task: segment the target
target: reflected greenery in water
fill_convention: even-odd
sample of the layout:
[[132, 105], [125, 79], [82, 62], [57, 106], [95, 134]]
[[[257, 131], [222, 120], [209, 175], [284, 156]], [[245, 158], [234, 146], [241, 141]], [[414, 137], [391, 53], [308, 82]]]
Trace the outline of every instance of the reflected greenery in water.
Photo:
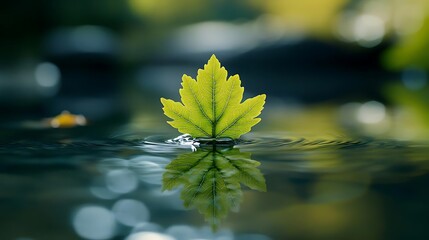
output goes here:
[[230, 211], [238, 211], [242, 196], [241, 184], [258, 191], [266, 191], [266, 187], [265, 178], [258, 168], [260, 162], [251, 159], [251, 153], [241, 152], [235, 148], [221, 149], [214, 146], [209, 149], [200, 149], [195, 152], [180, 155], [166, 166], [166, 170], [163, 176], [163, 190], [171, 190], [183, 185], [181, 193], [181, 198], [184, 202], [185, 208], [196, 208], [203, 215], [214, 231], [218, 228], [221, 219], [226, 217]]

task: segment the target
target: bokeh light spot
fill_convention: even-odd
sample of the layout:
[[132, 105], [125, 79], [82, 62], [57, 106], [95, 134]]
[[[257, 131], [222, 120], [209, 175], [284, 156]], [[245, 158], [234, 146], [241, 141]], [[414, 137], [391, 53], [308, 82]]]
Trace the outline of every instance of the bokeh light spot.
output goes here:
[[115, 220], [113, 215], [110, 211], [103, 207], [97, 206], [83, 206], [77, 211], [72, 220], [73, 227], [76, 233], [81, 237], [85, 239], [98, 240], [108, 239], [114, 236], [115, 228], [116, 227]]
[[141, 202], [136, 200], [130, 199], [123, 199], [116, 202], [113, 207], [112, 210], [117, 220], [124, 225], [134, 227], [137, 223], [146, 222], [149, 220], [150, 214], [148, 208]]
[[358, 110], [357, 116], [359, 121], [360, 121], [367, 124], [375, 124], [380, 122], [385, 118], [386, 112], [385, 107], [382, 103], [375, 101], [370, 101], [363, 104], [362, 105]]
[[133, 172], [127, 169], [119, 169], [117, 170], [113, 170], [108, 172], [106, 176], [106, 185], [109, 190], [115, 193], [119, 193], [121, 194], [128, 193], [133, 191], [137, 188], [138, 184], [138, 180], [137, 178]]
[[55, 65], [51, 63], [47, 62], [43, 62], [45, 63], [41, 63], [36, 67], [35, 72], [35, 78], [37, 83], [42, 87], [50, 88], [58, 85], [60, 80], [60, 72], [59, 68]]
[[126, 240], [174, 240], [176, 239], [168, 235], [154, 232], [138, 232], [140, 233], [135, 233], [126, 238]]

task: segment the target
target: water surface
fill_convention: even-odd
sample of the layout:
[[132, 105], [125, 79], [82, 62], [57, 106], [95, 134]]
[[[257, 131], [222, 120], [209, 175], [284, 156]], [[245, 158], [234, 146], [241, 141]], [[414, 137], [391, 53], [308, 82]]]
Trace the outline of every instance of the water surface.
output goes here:
[[73, 131], [21, 131], [17, 132], [13, 142], [5, 133], [0, 144], [0, 211], [1, 239], [247, 239], [428, 239], [429, 195], [427, 189], [429, 181], [429, 147], [428, 143], [373, 139], [330, 139], [294, 136], [290, 133], [271, 135], [263, 133], [248, 134], [233, 146], [225, 145], [215, 147], [208, 145], [192, 150], [192, 146], [165, 142], [175, 136], [156, 136], [150, 133], [116, 136], [84, 133]]

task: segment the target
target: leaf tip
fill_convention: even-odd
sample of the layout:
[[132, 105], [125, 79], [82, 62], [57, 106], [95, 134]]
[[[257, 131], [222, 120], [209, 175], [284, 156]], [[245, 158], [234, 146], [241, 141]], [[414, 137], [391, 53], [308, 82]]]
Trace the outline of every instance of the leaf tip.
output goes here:
[[266, 94], [261, 94], [256, 97], [258, 97], [262, 100], [260, 100], [262, 104], [262, 110], [264, 106], [266, 101]]
[[220, 61], [219, 61], [215, 55], [216, 54], [212, 54], [212, 55], [208, 61], [208, 63], [206, 64], [213, 66], [217, 66], [219, 69], [221, 66]]
[[167, 99], [162, 97], [161, 96], [160, 101], [163, 105], [163, 106], [167, 106], [166, 105], [169, 99]]
[[184, 81], [184, 79], [193, 78], [189, 76], [190, 75], [184, 74], [182, 76], [182, 81]]

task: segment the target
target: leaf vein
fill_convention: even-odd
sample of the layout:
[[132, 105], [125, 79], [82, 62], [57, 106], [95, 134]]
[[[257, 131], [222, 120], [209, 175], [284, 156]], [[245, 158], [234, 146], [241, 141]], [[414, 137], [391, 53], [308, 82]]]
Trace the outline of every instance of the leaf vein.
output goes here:
[[212, 123], [212, 137], [215, 137], [216, 135], [216, 128], [217, 124], [216, 117], [216, 100], [215, 95], [216, 93], [215, 88], [216, 86], [214, 74], [214, 67], [212, 67], [211, 71], [212, 89], [212, 114], [214, 122], [213, 120]]
[[176, 114], [178, 116], [183, 119], [187, 122], [195, 127], [201, 132], [206, 135], [209, 136], [209, 134], [203, 129], [195, 123], [193, 122], [189, 119], [184, 116], [178, 112], [173, 110], [172, 112]]
[[208, 116], [204, 110], [204, 108], [203, 108], [201, 103], [197, 97], [195, 93], [193, 88], [191, 87], [190, 86], [190, 91], [193, 97], [197, 103], [199, 109], [207, 120], [211, 123], [213, 123], [213, 122]]
[[229, 103], [232, 96], [233, 88], [234, 90], [235, 81], [233, 81], [229, 90], [229, 92], [228, 97], [224, 106], [221, 113], [220, 114], [217, 118], [216, 121], [217, 122], [220, 120], [227, 108]]
[[202, 177], [197, 188], [190, 201], [190, 202], [194, 202], [195, 198], [201, 193], [202, 184], [203, 185], [205, 181], [205, 179], [207, 175], [212, 169], [211, 168], [207, 170], [206, 170], [202, 176]]
[[218, 136], [222, 135], [223, 133], [232, 127], [241, 119], [251, 111], [259, 102], [257, 101], [243, 113], [236, 118], [227, 126], [222, 130], [219, 132]]
[[[170, 183], [175, 181], [175, 180], [179, 179], [195, 167], [200, 164], [200, 162], [206, 158], [210, 153], [207, 153], [207, 154], [197, 160], [194, 164], [190, 165], [189, 164], [183, 165], [177, 165], [179, 164], [174, 165], [174, 167], [181, 166], [189, 166], [189, 168], [181, 171], [179, 175], [175, 176], [175, 178], [171, 179], [170, 179], [167, 181], [166, 181], [165, 185], [169, 185]], [[174, 169], [173, 166], [172, 169]], [[170, 169], [169, 169], [167, 170], [172, 170]]]

